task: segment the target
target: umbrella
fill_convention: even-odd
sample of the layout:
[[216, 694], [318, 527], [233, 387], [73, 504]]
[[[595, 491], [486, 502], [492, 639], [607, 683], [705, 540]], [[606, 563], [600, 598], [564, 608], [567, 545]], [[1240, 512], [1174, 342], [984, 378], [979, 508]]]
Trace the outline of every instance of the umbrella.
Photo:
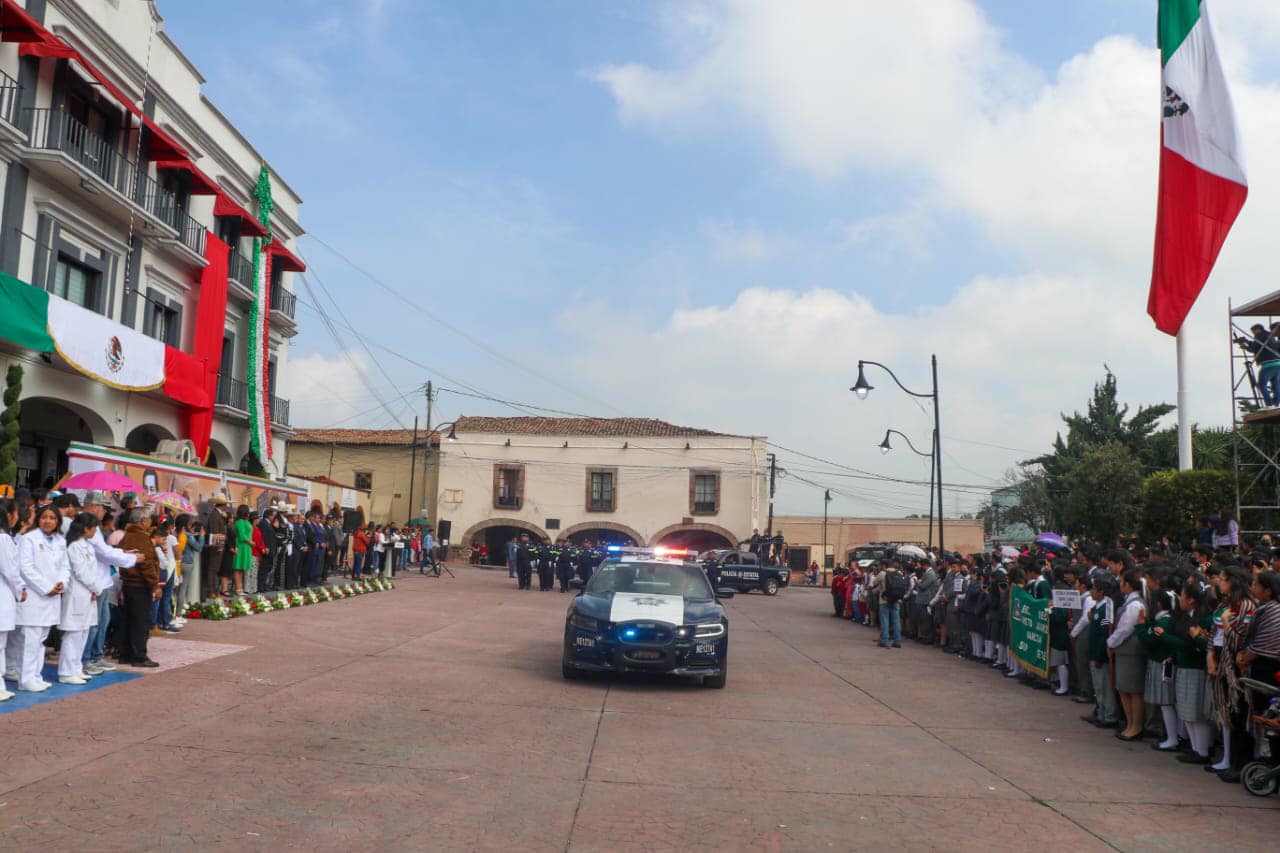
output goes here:
[[80, 473], [69, 478], [61, 484], [62, 490], [95, 490], [107, 492], [135, 492], [140, 493], [144, 491], [143, 487], [127, 476], [107, 470], [99, 470]]
[[928, 556], [925, 551], [917, 546], [911, 545], [903, 545], [896, 549], [896, 555], [900, 556], [904, 556], [920, 560], [927, 559]]
[[190, 500], [184, 496], [175, 492], [163, 492], [150, 495], [148, 499], [149, 503], [171, 509], [179, 513], [194, 513], [194, 508]]
[[1067, 544], [1062, 536], [1058, 534], [1050, 532], [1043, 532], [1038, 534], [1035, 540], [1035, 544], [1043, 548], [1063, 549], [1067, 547]]
[[1020, 553], [1017, 548], [1007, 545], [1005, 546], [1001, 546], [1000, 550], [1000, 554], [1005, 557], [1014, 558], [1018, 557]]

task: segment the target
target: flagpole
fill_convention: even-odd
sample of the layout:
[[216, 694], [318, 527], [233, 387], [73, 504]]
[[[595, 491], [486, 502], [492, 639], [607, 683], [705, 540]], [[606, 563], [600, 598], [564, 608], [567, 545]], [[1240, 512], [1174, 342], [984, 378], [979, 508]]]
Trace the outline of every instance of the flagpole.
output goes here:
[[1186, 325], [1184, 321], [1176, 336], [1177, 397], [1178, 463], [1179, 470], [1190, 470], [1193, 466], [1192, 441], [1191, 426], [1188, 408], [1188, 396], [1186, 374]]

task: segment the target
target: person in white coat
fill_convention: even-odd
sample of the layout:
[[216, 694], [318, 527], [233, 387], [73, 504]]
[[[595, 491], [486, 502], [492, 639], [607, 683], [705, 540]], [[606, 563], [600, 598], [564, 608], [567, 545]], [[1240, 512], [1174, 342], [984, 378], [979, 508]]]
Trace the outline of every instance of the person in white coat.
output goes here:
[[[26, 588], [19, 573], [17, 544], [12, 535], [18, 516], [16, 505], [6, 499], [0, 499], [0, 672], [8, 671], [5, 665], [5, 649], [10, 632], [14, 631], [18, 603], [26, 597]], [[0, 701], [11, 699], [14, 694], [5, 689], [3, 681], [0, 681]]]
[[59, 622], [62, 593], [66, 586], [69, 572], [65, 541], [60, 531], [61, 516], [55, 507], [46, 504], [36, 512], [36, 528], [19, 537], [18, 543], [19, 573], [28, 590], [27, 598], [19, 603], [16, 624], [21, 636], [18, 689], [23, 691], [38, 692], [48, 689], [50, 684], [43, 680], [44, 643], [51, 627]]
[[90, 540], [97, 531], [99, 523], [95, 515], [86, 512], [77, 515], [66, 535], [69, 577], [61, 598], [60, 616], [58, 626], [63, 633], [59, 657], [58, 674], [59, 684], [84, 685], [91, 676], [84, 672], [82, 658], [90, 630], [98, 621], [97, 601], [105, 589], [94, 548]]

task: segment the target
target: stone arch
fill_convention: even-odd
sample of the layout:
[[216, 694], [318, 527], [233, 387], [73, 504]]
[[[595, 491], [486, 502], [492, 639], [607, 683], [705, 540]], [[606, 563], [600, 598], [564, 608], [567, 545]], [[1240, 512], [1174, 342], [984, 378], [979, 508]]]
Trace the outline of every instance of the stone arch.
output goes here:
[[511, 527], [520, 529], [528, 532], [540, 542], [544, 539], [549, 538], [547, 533], [534, 524], [518, 519], [500, 517], [487, 519], [477, 523], [467, 530], [463, 537], [459, 539], [451, 539], [451, 545], [456, 544], [468, 547], [478, 534], [489, 528], [498, 527]]
[[155, 451], [160, 441], [174, 439], [175, 437], [171, 431], [164, 427], [153, 423], [139, 425], [132, 429], [127, 436], [125, 442], [125, 449], [140, 454], [149, 454]]
[[644, 546], [645, 538], [636, 530], [628, 526], [619, 523], [606, 521], [588, 521], [577, 524], [558, 532], [557, 538], [568, 539], [582, 532], [594, 530], [603, 530], [618, 533], [628, 537], [638, 546]]
[[210, 439], [209, 446], [209, 456], [206, 462], [206, 466], [212, 468], [221, 468], [231, 465], [233, 461], [236, 457], [226, 445], [215, 439]]
[[709, 523], [695, 522], [674, 524], [657, 531], [650, 539], [648, 544], [652, 547], [663, 544], [664, 538], [679, 533], [694, 533], [717, 536], [725, 541], [719, 547], [725, 548], [736, 548], [741, 540], [730, 530], [719, 525]]
[[[66, 430], [67, 434], [59, 436], [68, 440], [86, 441], [103, 446], [112, 446], [116, 445], [114, 428], [96, 411], [78, 403], [54, 397], [34, 396], [21, 399], [22, 409], [19, 420], [21, 429], [47, 434], [48, 430], [39, 422], [47, 418], [56, 418], [59, 414], [56, 409], [63, 409], [75, 416], [78, 420], [74, 427]], [[77, 430], [79, 435], [70, 435]]]

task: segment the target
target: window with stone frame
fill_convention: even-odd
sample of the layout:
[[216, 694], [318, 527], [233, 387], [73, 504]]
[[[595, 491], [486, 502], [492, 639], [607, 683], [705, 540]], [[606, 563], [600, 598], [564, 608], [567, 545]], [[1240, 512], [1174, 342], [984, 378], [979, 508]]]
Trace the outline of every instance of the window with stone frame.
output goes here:
[[695, 470], [690, 472], [690, 484], [689, 488], [690, 502], [690, 515], [714, 515], [718, 513], [720, 502], [720, 484], [721, 476], [719, 471], [709, 470]]

